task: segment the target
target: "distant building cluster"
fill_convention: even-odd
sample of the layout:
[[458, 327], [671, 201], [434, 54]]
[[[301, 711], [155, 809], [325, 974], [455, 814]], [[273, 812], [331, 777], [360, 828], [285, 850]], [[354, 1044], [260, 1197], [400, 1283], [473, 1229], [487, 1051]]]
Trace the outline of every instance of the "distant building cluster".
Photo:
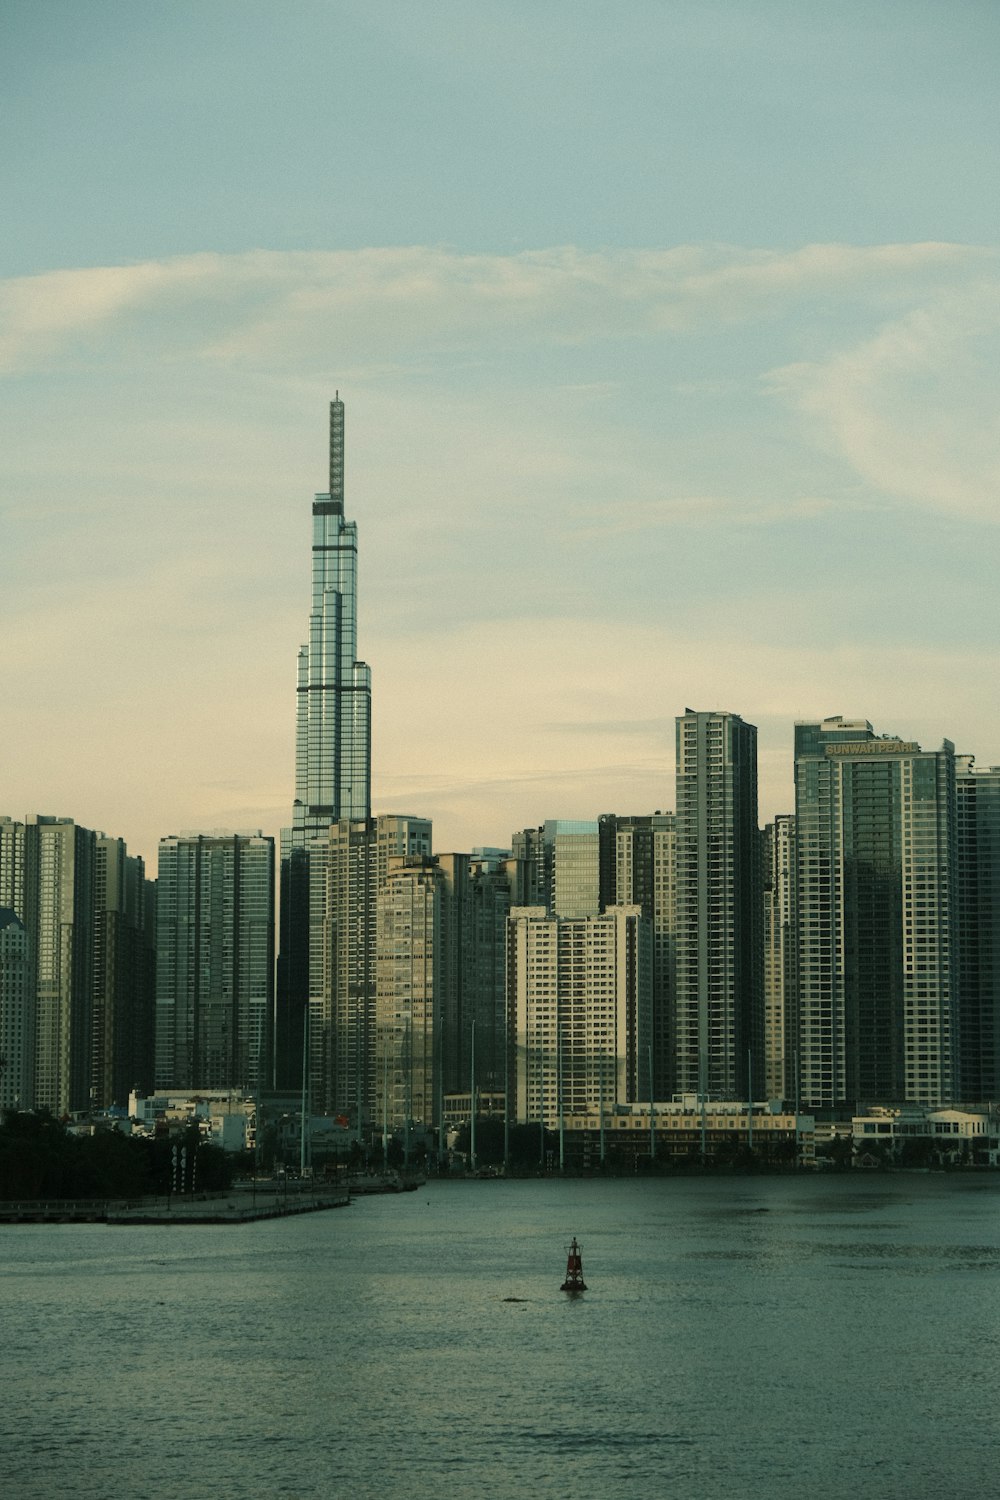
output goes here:
[[949, 742], [932, 751], [839, 715], [794, 726], [794, 810], [758, 827], [756, 728], [735, 712], [686, 710], [677, 717], [674, 810], [546, 823], [513, 833], [509, 847], [435, 854], [426, 817], [371, 814], [371, 674], [356, 650], [357, 528], [344, 514], [344, 407], [331, 402], [329, 489], [313, 500], [312, 612], [298, 664], [295, 799], [276, 865], [274, 841], [258, 832], [185, 834], [161, 840], [157, 883], [121, 842], [57, 817], [0, 818], [0, 1105], [75, 1114], [150, 1097], [304, 1092], [310, 1112], [363, 1146], [399, 1134], [433, 1140], [456, 1125], [456, 1100], [470, 1117], [503, 1111], [508, 1124], [571, 1132], [583, 1158], [611, 1137], [697, 1150], [724, 1119], [759, 1142], [800, 1137], [805, 1115], [833, 1142], [839, 1128], [876, 1147], [919, 1133], [990, 1139], [998, 1131], [988, 1102], [1000, 1097], [1000, 768], [980, 769]]
[[143, 860], [128, 855], [123, 841], [79, 826], [72, 819], [30, 815], [22, 822], [0, 818], [0, 1108], [47, 1108], [61, 1117], [125, 1100], [136, 1076], [147, 1076], [152, 1056], [155, 962], [155, 885], [146, 879]]

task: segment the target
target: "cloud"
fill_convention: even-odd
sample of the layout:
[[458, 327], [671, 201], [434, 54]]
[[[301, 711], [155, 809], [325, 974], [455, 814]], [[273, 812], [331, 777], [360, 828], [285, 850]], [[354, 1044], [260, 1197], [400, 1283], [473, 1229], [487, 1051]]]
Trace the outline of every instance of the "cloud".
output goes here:
[[777, 522], [799, 521], [808, 522], [829, 513], [835, 506], [843, 510], [843, 502], [829, 497], [795, 495], [784, 498], [766, 497], [673, 495], [649, 500], [638, 498], [618, 502], [611, 514], [594, 515], [591, 525], [585, 521], [574, 528], [577, 540], [593, 539], [684, 528], [717, 528], [721, 526], [768, 527]]
[[198, 301], [199, 292], [218, 278], [217, 256], [199, 255], [162, 262], [148, 262], [129, 266], [58, 270], [31, 277], [11, 278], [0, 283], [0, 372], [51, 360], [81, 336], [94, 340], [115, 327], [126, 315], [171, 301]]
[[[998, 438], [996, 256], [975, 248], [922, 245], [762, 251], [715, 247], [590, 254], [566, 248], [504, 257], [419, 248], [324, 254], [205, 255], [128, 267], [67, 271], [0, 284], [6, 339], [3, 598], [7, 808], [72, 814], [152, 854], [158, 836], [193, 824], [280, 827], [292, 797], [295, 653], [307, 627], [309, 495], [324, 482], [325, 402], [338, 383], [349, 403], [348, 487], [362, 542], [360, 649], [375, 671], [375, 805], [434, 816], [439, 847], [504, 842], [512, 830], [552, 817], [669, 808], [673, 800], [673, 716], [686, 704], [729, 707], [761, 725], [762, 809], [789, 808], [792, 720], [844, 711], [933, 744], [946, 735], [985, 758], [1000, 759], [1000, 714], [982, 684], [992, 680], [996, 616], [981, 530], [941, 526], [935, 513], [993, 522]], [[894, 548], [890, 571], [876, 542]]]
[[816, 439], [838, 454], [864, 482], [881, 493], [933, 509], [995, 521], [1000, 515], [997, 500], [1000, 489], [1000, 277], [976, 277], [970, 284], [945, 290], [933, 301], [884, 324], [870, 337], [821, 361], [796, 363], [773, 372], [768, 384], [804, 416]]
[[[611, 486], [630, 462], [621, 447], [535, 445], [505, 452], [502, 425], [490, 432], [481, 411], [461, 412], [467, 394], [525, 373], [545, 390], [548, 404], [604, 402], [611, 413], [665, 381], [664, 402], [686, 402], [730, 444], [728, 410], [756, 399], [753, 433], [793, 416], [805, 444], [848, 467], [839, 485], [818, 467], [778, 493], [759, 449], [748, 453], [747, 477], [760, 470], [758, 494], [688, 487], [719, 440], [707, 425], [686, 472], [675, 467], [684, 454], [670, 429], [673, 482], [656, 487], [647, 422], [645, 480], [619, 495], [612, 524], [622, 533], [678, 525], [767, 524], [817, 516], [850, 481], [917, 506], [991, 518], [1000, 470], [1000, 266], [994, 249], [940, 243], [909, 245], [809, 245], [787, 252], [712, 245], [595, 253], [566, 246], [511, 255], [471, 255], [440, 247], [371, 248], [357, 251], [209, 253], [118, 267], [66, 270], [0, 282], [0, 372], [106, 372], [152, 391], [160, 380], [196, 390], [199, 381], [251, 375], [274, 383], [329, 379], [354, 389], [444, 378], [454, 393], [448, 420], [480, 429], [468, 450], [485, 469], [484, 442], [496, 445], [490, 471], [499, 477], [520, 463], [526, 483], [576, 482], [603, 462]], [[713, 340], [728, 329], [728, 353], [705, 365]]]
[[346, 252], [203, 254], [129, 266], [66, 270], [0, 282], [0, 368], [10, 371], [61, 358], [99, 358], [107, 342], [135, 340], [140, 325], [154, 335], [162, 352], [222, 361], [308, 361], [352, 358], [371, 362], [407, 351], [410, 357], [443, 349], [475, 349], [481, 340], [575, 342], [611, 337], [632, 338], [763, 316], [799, 296], [828, 295], [897, 300], [910, 284], [962, 276], [981, 263], [986, 252], [945, 243], [871, 247], [811, 246], [792, 252], [750, 251], [724, 246], [590, 253], [569, 246], [506, 256], [464, 254], [436, 247], [370, 249]]

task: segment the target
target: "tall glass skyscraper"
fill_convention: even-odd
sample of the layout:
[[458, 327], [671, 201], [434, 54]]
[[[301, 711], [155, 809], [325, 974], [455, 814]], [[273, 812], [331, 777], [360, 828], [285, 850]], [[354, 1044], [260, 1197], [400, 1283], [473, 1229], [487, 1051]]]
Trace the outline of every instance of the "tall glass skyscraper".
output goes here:
[[313, 502], [312, 599], [308, 643], [301, 647], [298, 660], [296, 753], [296, 786], [290, 845], [300, 848], [341, 818], [366, 819], [370, 816], [370, 762], [371, 680], [369, 667], [357, 658], [357, 526], [344, 517], [344, 405], [338, 396], [330, 405], [329, 492], [316, 495]]
[[329, 490], [313, 500], [312, 591], [309, 638], [298, 654], [295, 796], [292, 826], [281, 831], [281, 901], [275, 1037], [276, 1081], [292, 1083], [297, 1075], [302, 1042], [302, 1022], [309, 995], [309, 848], [314, 839], [325, 839], [331, 825], [343, 819], [367, 821], [370, 817], [370, 763], [371, 683], [369, 666], [357, 659], [357, 526], [344, 516], [344, 405], [338, 394], [330, 406]]

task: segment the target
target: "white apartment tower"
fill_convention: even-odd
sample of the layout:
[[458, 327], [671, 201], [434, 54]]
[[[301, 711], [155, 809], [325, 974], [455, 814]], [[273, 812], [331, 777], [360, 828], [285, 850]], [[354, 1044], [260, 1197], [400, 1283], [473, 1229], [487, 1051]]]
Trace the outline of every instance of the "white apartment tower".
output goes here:
[[522, 1123], [542, 1122], [554, 1129], [568, 1115], [596, 1114], [648, 1096], [652, 954], [651, 928], [638, 906], [611, 907], [601, 915], [572, 918], [551, 916], [544, 907], [513, 907], [509, 918], [507, 975], [510, 1042], [509, 1079], [511, 1117]]

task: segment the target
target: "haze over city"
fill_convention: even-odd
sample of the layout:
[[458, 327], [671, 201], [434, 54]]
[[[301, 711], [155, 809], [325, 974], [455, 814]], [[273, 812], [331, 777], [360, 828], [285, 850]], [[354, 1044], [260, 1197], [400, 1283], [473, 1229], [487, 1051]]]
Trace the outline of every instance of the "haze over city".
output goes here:
[[9, 123], [0, 176], [5, 212], [2, 326], [4, 788], [3, 813], [57, 813], [123, 837], [153, 865], [159, 837], [188, 828], [278, 828], [288, 820], [293, 781], [295, 660], [308, 616], [309, 501], [326, 486], [326, 408], [337, 389], [347, 404], [347, 510], [360, 526], [359, 651], [373, 670], [373, 808], [433, 817], [437, 849], [507, 843], [511, 830], [542, 821], [672, 806], [675, 716], [687, 706], [729, 708], [760, 726], [761, 820], [791, 808], [791, 722], [844, 712], [934, 749], [945, 735], [983, 764], [1000, 763], [1000, 714], [994, 701], [998, 355], [996, 6], [983, 4], [631, 4], [614, 13], [593, 4], [219, 4], [9, 3], [0, 22], [0, 62]]

